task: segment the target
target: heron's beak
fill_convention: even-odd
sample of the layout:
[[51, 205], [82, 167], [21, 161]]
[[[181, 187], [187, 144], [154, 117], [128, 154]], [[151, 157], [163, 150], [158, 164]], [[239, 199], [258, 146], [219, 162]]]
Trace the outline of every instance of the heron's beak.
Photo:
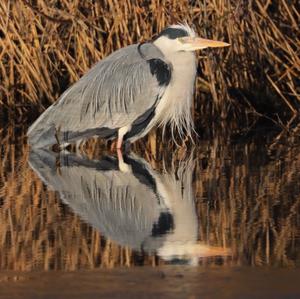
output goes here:
[[230, 44], [220, 41], [205, 39], [197, 37], [181, 37], [183, 38], [179, 38], [179, 40], [183, 45], [183, 50], [188, 51], [193, 51], [201, 49], [203, 49], [211, 47], [225, 47], [230, 46]]

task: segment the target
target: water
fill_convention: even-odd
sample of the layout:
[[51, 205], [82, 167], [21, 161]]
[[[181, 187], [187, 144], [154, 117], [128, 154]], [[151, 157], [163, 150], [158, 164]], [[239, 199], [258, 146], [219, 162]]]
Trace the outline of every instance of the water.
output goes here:
[[171, 298], [224, 297], [300, 298], [298, 283], [300, 259], [299, 225], [300, 217], [300, 148], [295, 140], [276, 132], [260, 133], [250, 138], [231, 138], [220, 136], [201, 142], [195, 148], [164, 150], [152, 143], [136, 145], [130, 154], [118, 157], [90, 143], [85, 155], [66, 152], [60, 154], [42, 150], [30, 151], [26, 145], [25, 128], [7, 128], [1, 132], [0, 195], [0, 298], [79, 298], [109, 296], [114, 298], [167, 297]]

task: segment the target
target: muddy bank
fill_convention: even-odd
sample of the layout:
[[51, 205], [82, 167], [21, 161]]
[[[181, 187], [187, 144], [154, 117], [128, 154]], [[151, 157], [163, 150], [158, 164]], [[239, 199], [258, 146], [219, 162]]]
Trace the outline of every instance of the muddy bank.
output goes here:
[[70, 272], [37, 272], [27, 273], [9, 272], [0, 274], [0, 298], [70, 298], [74, 299], [81, 298], [299, 298], [300, 294], [299, 277], [300, 269], [230, 268], [194, 268], [177, 266], [173, 267], [152, 268], [148, 267], [141, 268]]

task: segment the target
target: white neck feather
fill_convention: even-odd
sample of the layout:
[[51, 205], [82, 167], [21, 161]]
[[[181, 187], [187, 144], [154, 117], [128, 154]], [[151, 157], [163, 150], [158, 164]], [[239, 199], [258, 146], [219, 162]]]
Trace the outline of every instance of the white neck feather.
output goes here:
[[191, 112], [191, 108], [193, 99], [194, 85], [196, 74], [196, 60], [194, 52], [182, 52], [184, 51], [166, 55], [168, 57], [168, 61], [172, 66], [172, 71], [171, 80], [156, 110], [157, 118], [158, 123], [164, 127], [170, 122], [172, 133], [176, 128], [181, 138], [186, 134], [190, 136], [193, 129], [193, 122]]

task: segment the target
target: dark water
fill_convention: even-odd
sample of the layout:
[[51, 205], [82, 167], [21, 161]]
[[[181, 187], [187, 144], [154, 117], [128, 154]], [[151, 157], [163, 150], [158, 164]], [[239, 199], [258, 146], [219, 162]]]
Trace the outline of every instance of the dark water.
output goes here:
[[0, 298], [66, 298], [70, 297], [81, 298], [103, 296], [137, 298], [159, 297], [194, 298], [202, 297], [281, 298], [300, 298], [300, 290], [298, 284], [300, 257], [300, 147], [294, 137], [275, 132], [259, 133], [247, 138], [220, 136], [207, 140], [201, 140], [196, 147], [163, 149], [161, 144], [137, 144], [129, 154], [121, 156], [103, 151], [103, 147], [91, 143], [83, 153], [64, 152], [60, 154], [42, 150], [30, 151], [26, 144], [25, 131], [21, 128], [6, 128], [1, 131], [0, 196]]

